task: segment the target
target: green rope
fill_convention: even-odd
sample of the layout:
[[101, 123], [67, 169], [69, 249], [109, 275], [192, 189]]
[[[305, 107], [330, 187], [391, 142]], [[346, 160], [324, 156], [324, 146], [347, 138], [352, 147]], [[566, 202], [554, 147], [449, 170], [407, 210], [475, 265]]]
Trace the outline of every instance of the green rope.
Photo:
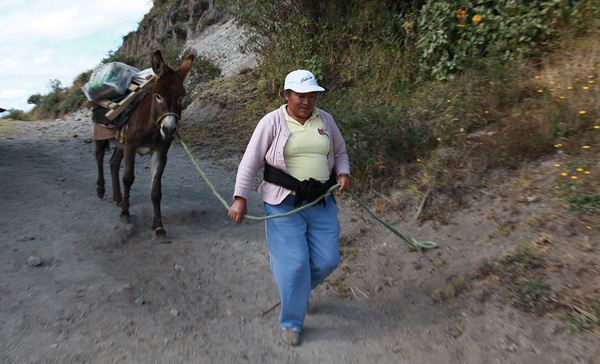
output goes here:
[[[431, 249], [439, 247], [433, 242], [427, 242], [421, 243], [412, 237], [412, 241], [407, 238], [387, 223], [374, 214], [358, 197], [352, 190], [350, 192], [352, 196], [368, 213], [392, 232], [410, 245], [416, 248]], [[286, 213], [268, 216], [259, 217], [248, 215], [243, 216], [251, 220], [260, 221], [282, 217], [288, 216], [315, 205], [322, 199], [329, 195], [337, 188], [341, 186], [341, 184], [336, 184], [329, 189], [326, 193], [309, 203]], [[204, 172], [200, 167], [189, 150], [186, 144], [182, 139], [178, 131], [177, 134], [179, 140], [195, 166], [211, 189], [213, 193], [221, 202], [228, 211], [230, 207], [223, 197], [219, 194]]]
[[[168, 116], [174, 116], [178, 121], [180, 118], [180, 116], [176, 113], [170, 112], [168, 112], [162, 115], [156, 120], [156, 124], [160, 124], [161, 120]], [[178, 135], [180, 139], [181, 141], [181, 138], [178, 133], [177, 135]]]
[[381, 223], [392, 232], [410, 245], [416, 248], [433, 249], [438, 247], [436, 243], [430, 241], [422, 243], [418, 241], [413, 237], [412, 241], [408, 239], [394, 228], [374, 214], [366, 205], [363, 201], [358, 198], [354, 191], [350, 191], [352, 196], [371, 216]]

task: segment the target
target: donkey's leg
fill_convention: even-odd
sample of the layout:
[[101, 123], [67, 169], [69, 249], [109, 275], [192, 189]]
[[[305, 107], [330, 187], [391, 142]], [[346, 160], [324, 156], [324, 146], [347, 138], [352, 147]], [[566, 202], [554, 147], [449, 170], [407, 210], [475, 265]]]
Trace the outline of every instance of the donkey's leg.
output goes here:
[[103, 198], [105, 191], [105, 182], [103, 168], [103, 162], [105, 151], [108, 148], [109, 144], [108, 140], [95, 140], [95, 157], [97, 164], [98, 174], [97, 185], [96, 189], [98, 198]]
[[162, 197], [162, 177], [167, 161], [167, 151], [160, 150], [152, 153], [151, 164], [151, 199], [153, 206], [153, 221], [152, 228], [155, 232], [156, 235], [165, 235], [166, 232], [162, 225], [161, 210], [160, 206]]
[[123, 197], [121, 204], [121, 217], [128, 223], [130, 223], [129, 203], [130, 193], [131, 187], [134, 182], [135, 178], [134, 172], [135, 158], [136, 147], [125, 143], [123, 152], [124, 160], [123, 185], [124, 190]]
[[120, 171], [121, 163], [123, 159], [123, 149], [116, 146], [110, 161], [110, 166], [112, 182], [113, 194], [113, 200], [119, 205], [122, 201], [122, 197], [119, 177]]

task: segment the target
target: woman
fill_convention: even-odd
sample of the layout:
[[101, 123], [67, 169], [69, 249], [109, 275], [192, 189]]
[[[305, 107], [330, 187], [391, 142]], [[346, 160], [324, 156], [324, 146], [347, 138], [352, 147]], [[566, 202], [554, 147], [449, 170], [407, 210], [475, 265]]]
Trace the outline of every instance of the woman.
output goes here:
[[[238, 169], [234, 194], [235, 201], [229, 211], [228, 216], [239, 224], [247, 212], [247, 201], [253, 181], [264, 160], [265, 164], [265, 179], [258, 190], [264, 202], [266, 216], [285, 213], [314, 200], [335, 183], [341, 184], [338, 191], [350, 191], [349, 166], [344, 140], [331, 115], [315, 107], [317, 92], [325, 91], [318, 84], [313, 74], [305, 70], [296, 70], [287, 75], [284, 86], [284, 96], [287, 103], [263, 117], [258, 124], [251, 138]], [[289, 216], [266, 220], [266, 234], [272, 271], [281, 296], [280, 322], [282, 330], [282, 340], [289, 345], [297, 345], [304, 320], [311, 290], [323, 282], [338, 265], [340, 258], [338, 244], [340, 229], [334, 197], [329, 195], [318, 204]]]

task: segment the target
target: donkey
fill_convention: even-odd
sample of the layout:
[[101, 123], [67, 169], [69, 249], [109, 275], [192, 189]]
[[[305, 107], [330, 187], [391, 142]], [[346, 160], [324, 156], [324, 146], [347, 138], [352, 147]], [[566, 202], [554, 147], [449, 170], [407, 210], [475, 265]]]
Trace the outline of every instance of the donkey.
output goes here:
[[[185, 59], [177, 70], [173, 70], [163, 59], [161, 52], [157, 49], [151, 58], [152, 68], [157, 77], [157, 81], [149, 92], [141, 100], [134, 110], [128, 123], [119, 131], [121, 138], [95, 141], [96, 152], [95, 152], [98, 169], [97, 194], [99, 198], [103, 198], [105, 191], [105, 184], [103, 172], [103, 157], [111, 142], [116, 146], [110, 161], [110, 166], [113, 190], [113, 198], [121, 207], [121, 218], [130, 224], [129, 201], [131, 187], [135, 180], [134, 169], [136, 152], [142, 155], [151, 154], [151, 199], [153, 206], [153, 219], [152, 228], [156, 235], [165, 235], [167, 231], [163, 228], [160, 204], [162, 199], [161, 180], [167, 161], [167, 153], [176, 134], [178, 121], [181, 115], [182, 105], [186, 92], [183, 82], [192, 66], [194, 55], [190, 55]], [[123, 187], [125, 193], [121, 194], [119, 169], [124, 158]]]

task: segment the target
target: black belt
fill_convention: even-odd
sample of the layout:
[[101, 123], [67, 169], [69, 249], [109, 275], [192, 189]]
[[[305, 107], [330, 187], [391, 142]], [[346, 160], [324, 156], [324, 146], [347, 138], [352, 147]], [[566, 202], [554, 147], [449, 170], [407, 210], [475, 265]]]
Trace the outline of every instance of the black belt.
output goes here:
[[[313, 178], [301, 181], [283, 171], [265, 163], [264, 172], [264, 180], [275, 184], [295, 192], [294, 207], [297, 207], [301, 205], [302, 201], [312, 202], [327, 192], [330, 188], [337, 183], [335, 173], [332, 172], [329, 180], [323, 183]], [[326, 205], [325, 199], [321, 199], [317, 204], [321, 204]]]

